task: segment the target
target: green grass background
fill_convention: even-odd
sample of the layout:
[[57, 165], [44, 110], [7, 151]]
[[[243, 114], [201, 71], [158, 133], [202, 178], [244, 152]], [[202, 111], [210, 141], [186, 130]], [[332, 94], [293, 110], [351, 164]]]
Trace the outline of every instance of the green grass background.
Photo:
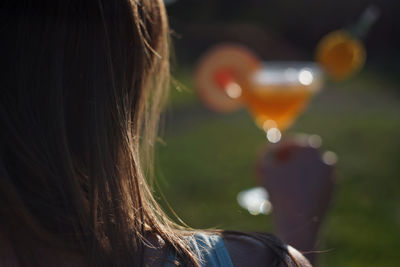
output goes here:
[[[400, 93], [398, 84], [384, 75], [368, 70], [348, 81], [338, 84], [328, 83], [312, 102], [289, 132], [317, 133], [323, 138], [323, 149], [335, 151], [339, 157], [336, 175], [338, 183], [334, 200], [330, 211], [321, 231], [320, 240], [321, 248], [327, 251], [320, 255], [320, 266], [399, 266], [400, 230]], [[169, 104], [165, 114], [165, 123], [162, 134], [163, 142], [158, 143], [156, 151], [156, 175], [159, 185], [169, 204], [183, 221], [193, 228], [205, 228], [216, 227], [226, 229], [266, 231], [273, 231], [270, 215], [251, 216], [236, 203], [236, 194], [245, 189], [255, 186], [254, 175], [254, 165], [258, 150], [266, 144], [266, 140], [262, 132], [256, 128], [250, 116], [244, 110], [231, 114], [217, 114], [207, 110], [198, 100], [194, 91], [189, 68], [174, 74], [179, 86], [173, 87]], [[168, 210], [166, 202], [159, 196], [161, 204]]]

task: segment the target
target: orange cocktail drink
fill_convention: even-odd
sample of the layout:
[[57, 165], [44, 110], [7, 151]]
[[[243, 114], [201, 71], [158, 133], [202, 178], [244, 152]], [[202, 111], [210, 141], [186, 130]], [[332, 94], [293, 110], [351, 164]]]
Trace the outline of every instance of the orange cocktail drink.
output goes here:
[[265, 62], [244, 79], [237, 78], [235, 71], [225, 66], [217, 71], [214, 79], [219, 88], [225, 92], [231, 99], [235, 99], [245, 105], [254, 119], [257, 125], [267, 133], [268, 140], [272, 142], [276, 142], [280, 140], [282, 131], [287, 129], [301, 113], [307, 105], [311, 97], [319, 90], [322, 85], [322, 72], [316, 63], [309, 62]]
[[242, 97], [247, 104], [251, 113], [259, 127], [266, 129], [274, 126], [282, 130], [287, 128], [304, 108], [306, 104], [311, 96], [311, 92], [301, 86], [263, 86], [253, 89], [258, 91], [252, 92], [245, 90]]
[[269, 130], [274, 129], [275, 133], [279, 135], [279, 132], [287, 129], [301, 113], [307, 105], [310, 99], [322, 86], [322, 73], [317, 65], [309, 62], [266, 62], [260, 70], [254, 73], [250, 78], [249, 87], [243, 89], [240, 98], [247, 106], [257, 125], [268, 133]]

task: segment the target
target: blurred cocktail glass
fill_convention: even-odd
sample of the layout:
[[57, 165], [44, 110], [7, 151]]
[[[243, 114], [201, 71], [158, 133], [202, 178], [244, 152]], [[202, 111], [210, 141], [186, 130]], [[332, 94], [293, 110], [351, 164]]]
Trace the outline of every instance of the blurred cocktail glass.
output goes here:
[[250, 87], [242, 92], [241, 99], [246, 104], [258, 127], [264, 130], [269, 141], [275, 143], [281, 139], [281, 132], [290, 127], [297, 118], [303, 111], [308, 104], [310, 99], [315, 93], [319, 91], [323, 83], [322, 72], [317, 64], [310, 62], [265, 62], [262, 68], [254, 73], [250, 78]]
[[[232, 112], [243, 107], [247, 109], [252, 116], [257, 126], [265, 132], [267, 140], [272, 143], [276, 143], [281, 140], [282, 132], [288, 129], [305, 109], [313, 95], [320, 91], [324, 81], [323, 72], [317, 63], [312, 62], [286, 61], [280, 61], [260, 62], [252, 52], [242, 46], [230, 45], [220, 45], [212, 49], [202, 57], [198, 65], [195, 76], [197, 91], [204, 103], [213, 110], [219, 112]], [[252, 214], [268, 214], [272, 207], [268, 199], [268, 192], [261, 186], [238, 193], [238, 203]]]

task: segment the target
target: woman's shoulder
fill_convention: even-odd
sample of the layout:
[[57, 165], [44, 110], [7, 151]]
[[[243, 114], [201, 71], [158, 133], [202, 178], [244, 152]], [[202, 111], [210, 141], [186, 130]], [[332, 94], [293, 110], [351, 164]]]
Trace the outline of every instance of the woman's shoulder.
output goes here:
[[246, 266], [244, 267], [253, 266], [275, 266], [280, 267], [286, 266], [290, 267], [294, 266], [307, 267], [311, 267], [311, 265], [308, 261], [302, 254], [292, 247], [284, 244], [278, 239], [272, 235], [269, 234], [259, 233], [228, 232], [223, 233], [223, 239], [234, 266]]
[[251, 236], [245, 234], [241, 235], [236, 234], [234, 235], [230, 234], [228, 235], [224, 235], [224, 242], [231, 258], [232, 262], [235, 266], [270, 266], [273, 262], [274, 256], [272, 251], [260, 241]]
[[[284, 245], [280, 240], [269, 234], [226, 231], [197, 231], [185, 236], [192, 251], [198, 259], [201, 267], [231, 267], [266, 266], [273, 267], [271, 266], [281, 267], [286, 266], [290, 267], [294, 266], [307, 267], [311, 266], [302, 254], [293, 248], [289, 246]], [[163, 266], [166, 267], [175, 266], [176, 255], [171, 251], [169, 251]]]
[[[223, 239], [220, 234], [216, 232], [200, 231], [196, 231], [184, 236], [192, 252], [202, 267], [233, 267], [233, 265], [228, 251], [226, 247]], [[165, 267], [176, 266], [172, 264], [172, 263], [176, 256], [170, 253], [167, 260]]]

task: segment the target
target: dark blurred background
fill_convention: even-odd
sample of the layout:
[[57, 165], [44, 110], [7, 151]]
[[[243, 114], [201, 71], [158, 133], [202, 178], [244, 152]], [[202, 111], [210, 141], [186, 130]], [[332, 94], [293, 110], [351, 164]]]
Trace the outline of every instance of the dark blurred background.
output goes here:
[[368, 52], [368, 60], [385, 70], [389, 69], [394, 72], [396, 68], [394, 62], [399, 59], [400, 35], [400, 2], [396, 0], [299, 0], [180, 0], [169, 5], [168, 9], [171, 26], [177, 35], [174, 40], [177, 55], [181, 63], [186, 62], [192, 62], [208, 47], [212, 44], [224, 41], [239, 42], [246, 44], [265, 59], [312, 59], [315, 45], [322, 36], [333, 30], [345, 28], [353, 25], [368, 6], [373, 5], [379, 8], [382, 16], [371, 29], [365, 41]]
[[159, 199], [168, 211], [169, 204], [187, 224], [195, 228], [207, 228], [212, 227], [250, 231], [274, 231], [270, 215], [252, 216], [238, 205], [236, 197], [240, 191], [255, 186], [254, 167], [260, 149], [267, 145], [265, 135], [254, 124], [250, 115], [244, 110], [229, 114], [218, 114], [206, 109], [196, 96], [193, 80], [193, 71], [199, 56], [214, 44], [222, 42], [237, 42], [252, 48], [263, 60], [313, 60], [314, 49], [319, 39], [330, 31], [351, 27], [370, 4], [377, 6], [381, 13], [380, 19], [372, 27], [364, 42], [367, 52], [367, 62], [362, 71], [348, 80], [336, 83], [328, 81], [306, 110], [286, 134], [301, 132], [320, 135], [323, 140], [322, 149], [335, 151], [339, 158], [336, 174], [337, 182], [336, 194], [332, 206], [321, 231], [319, 242], [321, 250], [319, 266], [399, 266], [400, 228], [400, 71], [399, 63], [400, 57], [400, 1], [394, 0], [302, 0], [169, 0], [168, 10], [171, 24], [175, 56], [173, 72], [174, 79], [162, 134], [162, 140], [157, 144], [156, 177], [167, 202], [159, 195]]

